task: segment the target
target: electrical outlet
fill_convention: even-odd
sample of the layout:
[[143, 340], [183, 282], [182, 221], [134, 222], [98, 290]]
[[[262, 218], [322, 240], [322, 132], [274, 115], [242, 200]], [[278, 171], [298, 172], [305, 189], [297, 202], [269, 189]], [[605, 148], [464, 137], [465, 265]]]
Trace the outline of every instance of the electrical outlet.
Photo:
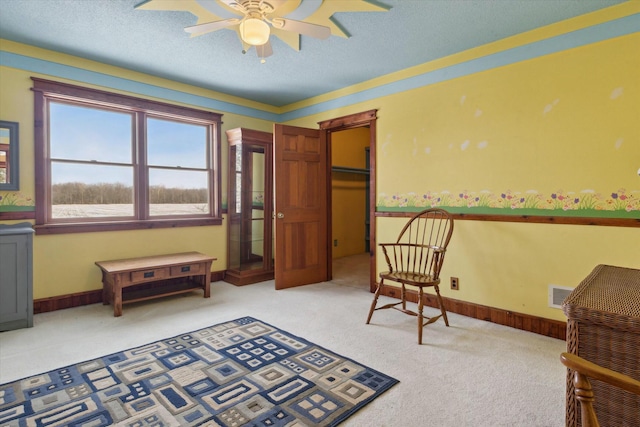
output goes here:
[[455, 277], [451, 277], [450, 280], [451, 285], [451, 289], [455, 290], [459, 290], [459, 278]]
[[334, 239], [334, 247], [337, 247], [338, 245], [338, 239]]

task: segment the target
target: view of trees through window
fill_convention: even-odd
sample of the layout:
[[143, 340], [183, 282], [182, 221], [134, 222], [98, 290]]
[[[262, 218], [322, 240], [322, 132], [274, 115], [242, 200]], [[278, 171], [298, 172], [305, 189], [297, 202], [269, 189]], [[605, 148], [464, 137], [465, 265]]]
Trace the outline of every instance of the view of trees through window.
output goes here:
[[[135, 181], [144, 179], [150, 184], [139, 191], [146, 191], [150, 216], [200, 214], [208, 212], [208, 131], [207, 126], [147, 116], [145, 130], [146, 151], [144, 156], [139, 154], [141, 146], [132, 143], [138, 138], [134, 125], [136, 116], [130, 112], [58, 102], [49, 102], [50, 129], [51, 175], [52, 182], [51, 193], [52, 218], [112, 217], [135, 217]], [[144, 178], [136, 177], [137, 167], [147, 172]], [[142, 162], [146, 158], [146, 169]]]
[[[41, 139], [37, 155], [41, 156], [45, 186], [35, 195], [48, 206], [38, 217], [44, 223], [79, 221], [109, 221], [132, 220], [143, 221], [156, 218], [219, 218], [218, 177], [219, 160], [215, 156], [219, 131], [219, 115], [202, 111], [45, 81], [35, 80], [37, 86], [55, 89], [50, 93], [36, 91], [36, 101], [41, 95], [47, 132], [36, 133]], [[85, 92], [87, 97], [77, 96]]]
[[[107, 183], [93, 184], [86, 184], [77, 182], [58, 184], [52, 186], [52, 207], [60, 216], [67, 211], [67, 218], [72, 211], [75, 215], [98, 216], [105, 216], [110, 212], [115, 215], [131, 215], [133, 211], [133, 187], [128, 187], [120, 183], [112, 184]], [[206, 188], [198, 189], [168, 188], [164, 186], [151, 186], [149, 190], [150, 205], [152, 210], [162, 213], [164, 207], [169, 206], [170, 211], [176, 211], [201, 213], [206, 211], [208, 196]], [[102, 205], [111, 205], [114, 209], [108, 210]], [[73, 205], [72, 209], [60, 205]], [[175, 205], [182, 205], [182, 209]], [[85, 207], [81, 208], [77, 205]]]

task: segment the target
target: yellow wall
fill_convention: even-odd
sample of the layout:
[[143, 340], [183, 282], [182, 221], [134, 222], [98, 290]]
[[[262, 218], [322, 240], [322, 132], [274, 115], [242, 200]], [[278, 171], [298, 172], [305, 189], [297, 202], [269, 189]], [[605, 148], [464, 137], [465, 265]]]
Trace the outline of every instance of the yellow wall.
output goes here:
[[549, 215], [571, 212], [583, 205], [586, 211], [605, 213], [617, 204], [628, 215], [627, 206], [640, 217], [640, 178], [636, 175], [640, 162], [640, 77], [640, 33], [505, 66], [413, 90], [406, 96], [400, 94], [387, 97], [393, 108], [385, 108], [384, 119], [392, 123], [415, 123], [421, 126], [398, 126], [380, 134], [378, 158], [382, 166], [378, 171], [378, 206], [426, 206], [440, 197], [440, 206], [499, 208], [517, 214], [524, 208], [558, 209]]
[[[425, 192], [431, 189], [472, 190], [514, 188], [521, 190], [558, 191], [563, 184], [570, 191], [589, 189], [600, 191], [626, 184], [628, 193], [640, 187], [637, 171], [640, 166], [640, 82], [637, 77], [640, 66], [640, 34], [637, 33], [383, 97], [292, 121], [293, 125], [313, 127], [316, 122], [377, 108], [376, 178], [378, 199], [396, 192]], [[548, 284], [575, 287], [598, 264], [609, 264], [640, 269], [640, 227], [589, 226], [457, 220], [443, 272], [443, 294], [451, 298], [557, 320], [567, 320], [561, 310], [548, 307]], [[377, 242], [394, 241], [406, 219], [378, 217], [375, 222]], [[490, 143], [487, 148], [500, 144], [499, 164], [488, 158], [476, 144], [484, 139]], [[449, 276], [460, 277], [460, 291], [449, 289]], [[473, 142], [468, 151], [462, 151], [459, 145], [467, 139]], [[378, 272], [385, 268], [382, 257], [377, 256]], [[548, 103], [552, 109], [543, 117]]]
[[[529, 224], [505, 222], [457, 221], [442, 272], [443, 285], [441, 289], [443, 296], [507, 310], [558, 320], [566, 320], [562, 310], [548, 307], [548, 284], [575, 287], [600, 263], [640, 269], [640, 228], [634, 228], [568, 225]], [[395, 240], [406, 219], [379, 218], [377, 222], [378, 242]], [[451, 276], [460, 278], [459, 291], [450, 290], [449, 280]], [[382, 258], [378, 257], [378, 272], [385, 268]]]
[[[332, 172], [332, 231], [333, 241], [338, 240], [338, 246], [334, 245], [332, 254], [333, 258], [337, 258], [365, 252], [365, 237], [366, 197], [366, 183], [369, 175], [339, 172]], [[332, 165], [362, 169], [366, 168], [365, 147], [369, 147], [369, 128], [356, 128], [337, 132], [331, 133], [332, 155]]]

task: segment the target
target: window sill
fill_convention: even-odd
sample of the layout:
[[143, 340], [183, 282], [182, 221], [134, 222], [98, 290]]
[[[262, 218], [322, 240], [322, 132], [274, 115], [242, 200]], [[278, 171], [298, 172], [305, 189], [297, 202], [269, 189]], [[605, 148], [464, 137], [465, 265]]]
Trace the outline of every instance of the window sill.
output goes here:
[[63, 223], [34, 225], [36, 235], [79, 233], [113, 231], [155, 229], [185, 227], [208, 226], [222, 225], [222, 218], [191, 218], [189, 219], [164, 219], [137, 221], [90, 222], [82, 223]]

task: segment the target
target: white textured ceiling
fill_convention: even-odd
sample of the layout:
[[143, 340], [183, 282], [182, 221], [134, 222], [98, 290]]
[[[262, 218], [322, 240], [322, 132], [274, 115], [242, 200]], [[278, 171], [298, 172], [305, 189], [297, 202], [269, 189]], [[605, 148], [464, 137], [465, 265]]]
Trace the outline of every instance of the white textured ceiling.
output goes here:
[[[327, 41], [301, 36], [301, 51], [295, 51], [275, 37], [271, 38], [274, 54], [262, 65], [253, 52], [243, 55], [238, 37], [234, 31], [225, 29], [194, 38], [185, 33], [184, 27], [196, 24], [197, 18], [189, 12], [140, 10], [134, 8], [144, 0], [0, 0], [0, 38], [36, 46], [170, 79], [276, 106], [282, 106], [348, 86], [540, 27], [620, 3], [625, 0], [382, 0], [369, 2], [391, 8], [386, 12], [360, 12], [338, 13], [332, 18], [352, 36], [347, 39], [332, 35]], [[320, 0], [302, 0], [301, 9], [306, 3]]]

